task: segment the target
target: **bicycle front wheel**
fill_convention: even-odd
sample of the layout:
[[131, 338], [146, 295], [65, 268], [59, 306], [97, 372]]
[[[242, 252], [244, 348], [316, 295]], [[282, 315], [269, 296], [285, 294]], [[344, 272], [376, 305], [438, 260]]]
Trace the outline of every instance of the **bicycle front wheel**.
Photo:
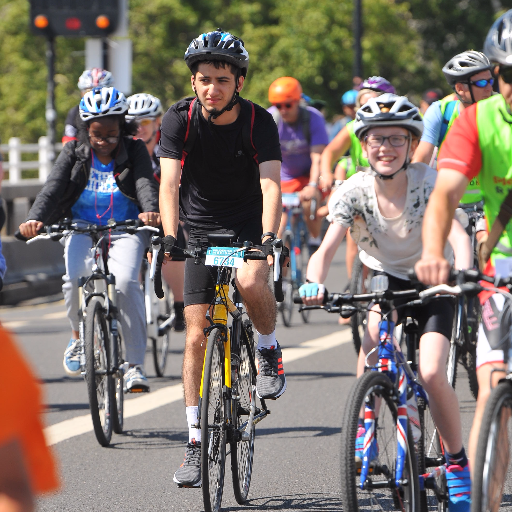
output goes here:
[[89, 303], [86, 309], [85, 335], [86, 378], [90, 408], [96, 438], [102, 446], [109, 446], [112, 434], [112, 415], [113, 381], [112, 376], [108, 374], [110, 366], [109, 333], [102, 302], [99, 298], [93, 298]]
[[[287, 275], [282, 277], [282, 287], [284, 299], [282, 303], [279, 306], [283, 322], [286, 327], [290, 327], [294, 307], [293, 294], [294, 289], [292, 275], [296, 270], [296, 254], [291, 255], [290, 268], [284, 269]], [[285, 234], [283, 242], [285, 246], [292, 250], [291, 243], [291, 236]]]
[[[419, 505], [419, 485], [415, 450], [411, 432], [409, 427], [405, 443], [407, 452], [400, 486], [396, 487], [397, 433], [397, 420], [398, 412], [397, 405], [393, 399], [394, 389], [391, 380], [382, 373], [369, 371], [356, 381], [350, 393], [343, 421], [341, 448], [341, 493], [343, 509], [352, 512], [360, 510], [369, 511], [377, 510], [382, 511], [400, 510], [409, 512], [416, 511]], [[370, 470], [361, 490], [361, 482], [362, 450], [360, 444], [356, 445], [359, 419], [365, 409], [366, 405], [374, 411], [377, 420], [375, 426], [375, 438], [370, 449]]]
[[466, 368], [468, 376], [470, 391], [476, 400], [478, 397], [479, 386], [476, 371], [476, 350], [478, 338], [478, 334], [479, 326], [482, 314], [481, 306], [478, 297], [474, 297], [468, 300], [467, 327], [468, 336], [467, 337]]
[[[418, 410], [421, 428], [421, 437], [417, 444], [418, 462], [418, 468], [420, 475], [433, 472], [434, 468], [442, 466], [445, 462], [441, 438], [432, 418], [429, 405], [423, 398], [418, 398]], [[424, 490], [420, 492], [420, 500], [421, 512], [428, 512], [434, 510], [441, 512], [448, 510], [446, 498], [447, 494], [446, 479], [444, 474], [430, 481], [427, 481]], [[433, 487], [437, 487], [438, 493], [437, 495]]]
[[224, 351], [224, 334], [218, 329], [213, 329], [208, 337], [206, 354], [203, 375], [203, 387], [201, 401], [201, 455], [202, 489], [205, 512], [217, 512], [221, 507], [224, 483], [226, 448], [226, 404], [223, 394], [225, 382]]
[[256, 394], [255, 396], [256, 375], [251, 364], [249, 353], [251, 351], [254, 361], [254, 343], [252, 325], [246, 321], [242, 330], [242, 337], [240, 349], [240, 359], [236, 382], [233, 386], [233, 394], [239, 398], [233, 399], [233, 423], [236, 430], [231, 441], [231, 465], [234, 493], [236, 501], [241, 505], [246, 502], [249, 491], [252, 473], [252, 468], [254, 452], [255, 426], [249, 429], [247, 425], [249, 417], [251, 406], [255, 407]]
[[460, 302], [461, 298], [459, 298], [455, 305], [455, 312], [453, 320], [452, 332], [446, 370], [448, 381], [453, 388], [455, 388], [457, 375], [457, 367], [460, 354], [460, 347], [464, 342], [463, 333], [464, 325], [462, 312], [463, 313], [462, 305]]
[[512, 384], [508, 381], [502, 381], [493, 390], [487, 402], [480, 429], [476, 459], [472, 476], [472, 512], [509, 510], [512, 491], [512, 474], [508, 472], [508, 468], [512, 453], [511, 445], [512, 437]]

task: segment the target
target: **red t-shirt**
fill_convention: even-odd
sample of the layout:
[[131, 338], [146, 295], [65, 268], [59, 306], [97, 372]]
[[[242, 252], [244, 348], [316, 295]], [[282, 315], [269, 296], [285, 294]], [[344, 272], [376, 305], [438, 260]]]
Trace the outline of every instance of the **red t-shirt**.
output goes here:
[[476, 116], [477, 108], [478, 104], [474, 104], [463, 111], [453, 123], [443, 143], [438, 159], [438, 169], [452, 169], [460, 172], [466, 176], [470, 181], [478, 175], [482, 166], [482, 155], [479, 143], [479, 137]]

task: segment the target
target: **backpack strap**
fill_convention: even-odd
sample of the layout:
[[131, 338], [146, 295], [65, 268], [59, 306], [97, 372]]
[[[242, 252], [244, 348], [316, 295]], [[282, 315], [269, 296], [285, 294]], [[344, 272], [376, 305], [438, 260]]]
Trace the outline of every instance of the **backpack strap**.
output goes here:
[[197, 106], [198, 104], [196, 96], [191, 102], [188, 109], [187, 120], [187, 127], [184, 141], [184, 145], [182, 151], [181, 168], [183, 169], [186, 157], [187, 157], [194, 145], [196, 138], [198, 130], [196, 114]]
[[309, 147], [311, 144], [311, 133], [310, 126], [311, 112], [305, 107], [299, 106], [299, 119], [302, 127], [302, 131], [305, 138]]
[[244, 148], [254, 160], [257, 166], [259, 165], [258, 154], [255, 146], [253, 140], [253, 131], [255, 119], [255, 105], [251, 101], [240, 98], [241, 107], [245, 109], [248, 104], [250, 106], [251, 110], [250, 124], [244, 124], [242, 131], [242, 142]]
[[458, 100], [453, 100], [448, 103], [445, 109], [442, 121], [441, 129], [439, 138], [437, 146], [440, 147], [446, 136], [449, 124]]

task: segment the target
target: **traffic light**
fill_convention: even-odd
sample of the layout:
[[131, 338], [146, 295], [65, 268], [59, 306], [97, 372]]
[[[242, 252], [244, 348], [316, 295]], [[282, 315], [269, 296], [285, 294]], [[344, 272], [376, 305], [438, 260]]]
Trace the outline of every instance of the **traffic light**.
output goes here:
[[30, 6], [31, 29], [35, 34], [50, 37], [58, 36], [79, 37], [104, 37], [115, 31], [119, 21], [120, 11], [119, 0], [30, 0]]

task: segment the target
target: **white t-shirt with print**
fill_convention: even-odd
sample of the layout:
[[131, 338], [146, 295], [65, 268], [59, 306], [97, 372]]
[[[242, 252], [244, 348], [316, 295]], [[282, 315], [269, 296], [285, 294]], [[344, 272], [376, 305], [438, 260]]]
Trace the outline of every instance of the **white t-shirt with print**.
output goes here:
[[[407, 187], [407, 196], [404, 208], [401, 214], [394, 218], [386, 218], [380, 213], [374, 186], [375, 176], [369, 169], [357, 173], [344, 182], [329, 200], [329, 220], [351, 229], [351, 236], [360, 248], [360, 259], [367, 266], [377, 271], [382, 271], [401, 279], [408, 279], [407, 273], [421, 257], [422, 249], [422, 224], [427, 202], [434, 187], [437, 172], [423, 163], [410, 164], [406, 171], [408, 180]], [[445, 256], [451, 260], [451, 251], [448, 245], [445, 249]]]

